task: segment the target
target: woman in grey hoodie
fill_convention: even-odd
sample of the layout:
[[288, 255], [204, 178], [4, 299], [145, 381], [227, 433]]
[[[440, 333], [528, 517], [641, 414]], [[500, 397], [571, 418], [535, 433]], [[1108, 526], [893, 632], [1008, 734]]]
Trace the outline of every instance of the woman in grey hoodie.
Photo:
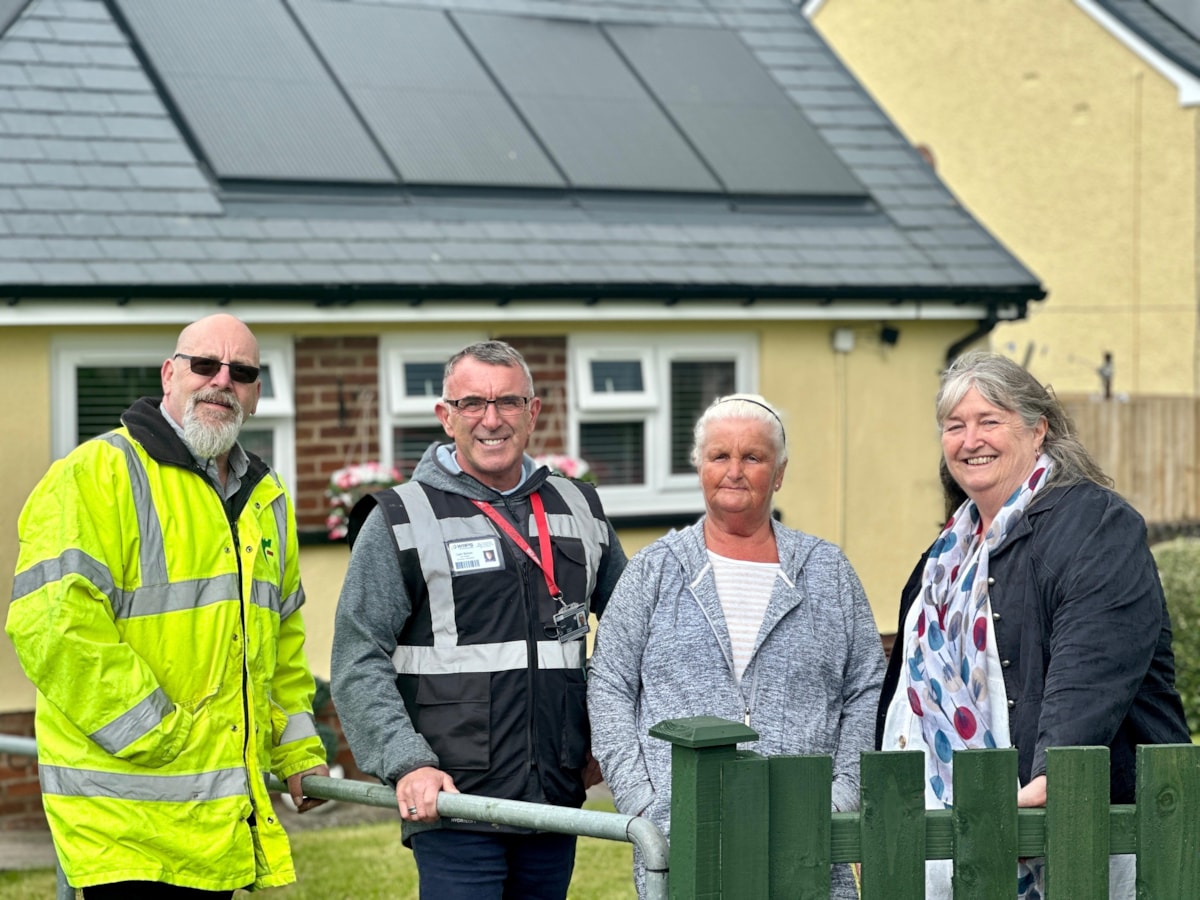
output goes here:
[[[826, 754], [833, 758], [833, 807], [844, 812], [858, 807], [859, 753], [873, 748], [874, 718], [885, 662], [876, 625], [859, 580], [844, 554], [835, 545], [779, 524], [772, 516], [772, 496], [780, 489], [787, 462], [786, 435], [778, 413], [759, 395], [739, 394], [717, 399], [697, 421], [692, 459], [700, 477], [707, 514], [691, 528], [670, 533], [635, 555], [615, 588], [599, 629], [589, 677], [588, 699], [593, 749], [620, 813], [646, 816], [669, 835], [670, 795], [670, 745], [647, 735], [651, 726], [668, 719], [707, 714], [744, 722], [758, 733], [760, 739], [743, 747], [765, 755]], [[834, 867], [831, 897], [852, 900], [858, 895], [848, 866]], [[645, 872], [637, 859], [634, 878], [642, 895]]]

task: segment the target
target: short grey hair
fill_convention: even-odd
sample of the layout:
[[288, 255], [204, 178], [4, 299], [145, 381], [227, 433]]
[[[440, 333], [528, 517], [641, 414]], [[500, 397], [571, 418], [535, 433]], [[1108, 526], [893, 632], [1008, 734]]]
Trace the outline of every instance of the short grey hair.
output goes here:
[[533, 378], [524, 357], [514, 348], [506, 342], [498, 340], [485, 340], [468, 345], [457, 352], [447, 361], [444, 370], [442, 392], [443, 399], [446, 399], [447, 383], [458, 363], [465, 358], [472, 358], [485, 364], [506, 367], [519, 367], [525, 376], [529, 397], [534, 395]]
[[1048, 425], [1041, 450], [1054, 462], [1046, 485], [1066, 485], [1089, 481], [1108, 488], [1113, 486], [1112, 479], [1106, 475], [1079, 440], [1073, 423], [1051, 388], [1044, 386], [1020, 365], [1003, 355], [976, 350], [958, 358], [943, 372], [936, 402], [936, 418], [939, 429], [972, 387], [990, 404], [1016, 414], [1027, 428], [1034, 428], [1043, 417]]
[[699, 417], [694, 428], [691, 462], [694, 467], [698, 467], [702, 456], [702, 450], [707, 440], [708, 427], [712, 422], [731, 419], [751, 419], [767, 426], [774, 446], [777, 466], [786, 463], [788, 456], [785, 431], [780, 413], [760, 395], [749, 393], [737, 393], [717, 398]]

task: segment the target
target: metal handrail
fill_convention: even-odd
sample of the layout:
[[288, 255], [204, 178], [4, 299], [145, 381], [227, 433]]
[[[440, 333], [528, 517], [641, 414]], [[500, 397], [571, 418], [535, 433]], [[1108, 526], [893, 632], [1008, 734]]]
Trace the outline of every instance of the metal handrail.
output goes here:
[[[631, 843], [641, 851], [646, 867], [646, 896], [652, 900], [668, 900], [669, 851], [667, 840], [656, 826], [647, 819], [619, 814], [472, 795], [440, 792], [437, 801], [438, 815]], [[381, 808], [396, 809], [397, 803], [394, 790], [384, 785], [312, 775], [302, 779], [303, 794], [316, 798], [356, 803]], [[0, 753], [37, 757], [36, 738], [0, 734]], [[74, 898], [74, 891], [67, 886], [60, 865], [58, 871], [58, 898]], [[287, 787], [275, 777], [267, 777], [268, 790], [287, 794]]]
[[[647, 819], [634, 816], [474, 795], [440, 792], [437, 796], [437, 810], [440, 816], [462, 818], [505, 825], [633, 843], [641, 851], [646, 867], [646, 897], [652, 900], [666, 900], [668, 895], [669, 855], [668, 841], [657, 827]], [[304, 795], [324, 799], [343, 800], [381, 808], [397, 808], [396, 791], [384, 785], [314, 775], [302, 779]], [[269, 790], [287, 793], [287, 788], [275, 778], [268, 778]]]

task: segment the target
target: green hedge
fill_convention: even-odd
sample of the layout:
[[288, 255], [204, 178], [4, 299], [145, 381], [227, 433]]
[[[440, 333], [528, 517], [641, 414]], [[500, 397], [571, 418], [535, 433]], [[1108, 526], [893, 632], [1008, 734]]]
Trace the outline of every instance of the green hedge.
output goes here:
[[1176, 671], [1176, 684], [1182, 699], [1189, 726], [1193, 734], [1200, 729], [1200, 538], [1179, 538], [1154, 545], [1152, 551], [1157, 563], [1171, 618]]

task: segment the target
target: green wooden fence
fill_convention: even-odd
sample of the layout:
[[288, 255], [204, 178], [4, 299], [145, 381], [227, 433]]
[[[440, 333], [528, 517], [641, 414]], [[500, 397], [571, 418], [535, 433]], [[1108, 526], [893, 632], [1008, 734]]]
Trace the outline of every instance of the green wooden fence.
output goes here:
[[865, 753], [862, 758], [860, 812], [831, 813], [832, 760], [828, 757], [764, 757], [735, 747], [758, 736], [744, 725], [709, 716], [661, 722], [650, 734], [672, 743], [670, 895], [675, 900], [828, 899], [831, 863], [861, 862], [861, 900], [919, 900], [924, 897], [924, 860], [953, 858], [955, 900], [1014, 900], [1017, 858], [1045, 856], [1047, 862], [1047, 893], [1051, 900], [1094, 900], [1108, 897], [1108, 854], [1137, 853], [1138, 897], [1159, 900], [1200, 899], [1200, 745], [1165, 745], [1139, 748], [1137, 763], [1137, 804], [1109, 806], [1108, 749], [1101, 747], [1051, 749], [1047, 755], [1048, 801], [1045, 809], [1016, 809], [1017, 753], [1014, 749], [969, 751], [955, 754], [953, 810], [925, 811], [923, 756], [910, 752]]

